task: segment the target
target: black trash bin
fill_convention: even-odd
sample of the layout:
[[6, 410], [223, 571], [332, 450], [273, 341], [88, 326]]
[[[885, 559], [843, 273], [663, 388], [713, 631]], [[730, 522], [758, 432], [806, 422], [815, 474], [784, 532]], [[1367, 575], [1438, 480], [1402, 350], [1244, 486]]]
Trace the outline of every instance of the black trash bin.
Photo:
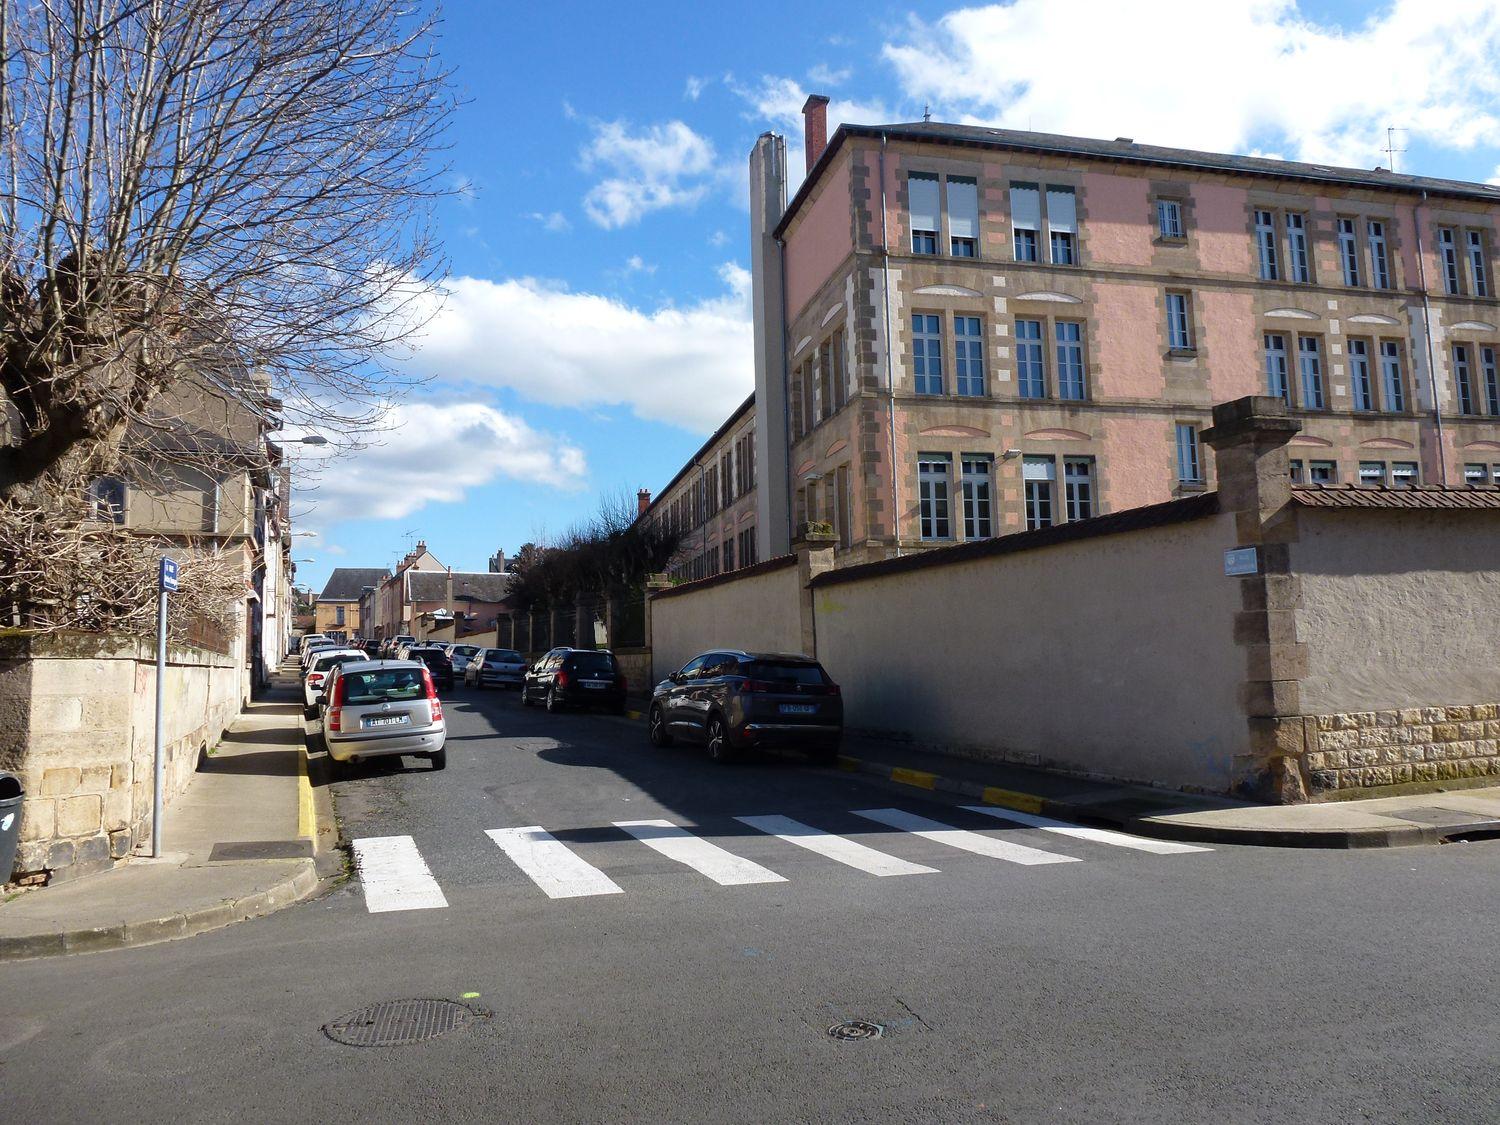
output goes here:
[[0, 771], [0, 884], [9, 882], [13, 871], [20, 829], [21, 809], [24, 791], [17, 776], [8, 772]]

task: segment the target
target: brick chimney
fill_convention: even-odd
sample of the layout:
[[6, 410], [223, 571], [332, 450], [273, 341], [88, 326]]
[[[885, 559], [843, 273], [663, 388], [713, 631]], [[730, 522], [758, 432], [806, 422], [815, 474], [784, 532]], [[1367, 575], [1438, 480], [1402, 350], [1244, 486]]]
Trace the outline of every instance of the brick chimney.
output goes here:
[[649, 509], [652, 499], [650, 490], [642, 488], [638, 492], [637, 498], [638, 502], [638, 515], [642, 515]]
[[802, 109], [804, 120], [804, 145], [807, 171], [810, 172], [827, 147], [827, 108], [830, 99], [823, 95], [813, 94], [808, 97]]

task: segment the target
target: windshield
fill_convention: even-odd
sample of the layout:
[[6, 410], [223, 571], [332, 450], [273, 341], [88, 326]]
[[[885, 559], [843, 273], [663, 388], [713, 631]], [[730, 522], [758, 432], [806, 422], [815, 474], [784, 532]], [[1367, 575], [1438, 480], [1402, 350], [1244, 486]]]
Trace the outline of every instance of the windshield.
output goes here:
[[456, 645], [450, 650], [453, 655], [472, 656], [479, 650], [476, 646]]
[[748, 676], [753, 679], [781, 683], [793, 683], [809, 685], [825, 685], [830, 682], [820, 665], [812, 663], [785, 661], [755, 661], [750, 665]]
[[422, 671], [415, 668], [393, 668], [354, 672], [343, 676], [342, 702], [347, 705], [358, 705], [394, 701], [410, 701], [425, 697], [425, 688]]
[[613, 656], [608, 653], [594, 652], [576, 652], [570, 657], [568, 662], [570, 667], [577, 672], [585, 674], [613, 674], [615, 670], [615, 664]]
[[366, 653], [361, 652], [357, 653], [336, 653], [319, 656], [313, 663], [312, 668], [315, 671], [328, 669], [334, 666], [355, 661], [362, 661], [368, 659]]

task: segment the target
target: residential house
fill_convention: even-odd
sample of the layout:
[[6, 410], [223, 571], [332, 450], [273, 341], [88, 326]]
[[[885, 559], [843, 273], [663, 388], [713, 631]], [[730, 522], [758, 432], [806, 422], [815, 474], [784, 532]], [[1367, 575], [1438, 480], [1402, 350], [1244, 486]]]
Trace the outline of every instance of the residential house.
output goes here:
[[364, 634], [361, 627], [361, 595], [365, 588], [378, 585], [389, 575], [384, 568], [341, 568], [334, 569], [315, 603], [314, 631], [336, 639], [347, 640]]

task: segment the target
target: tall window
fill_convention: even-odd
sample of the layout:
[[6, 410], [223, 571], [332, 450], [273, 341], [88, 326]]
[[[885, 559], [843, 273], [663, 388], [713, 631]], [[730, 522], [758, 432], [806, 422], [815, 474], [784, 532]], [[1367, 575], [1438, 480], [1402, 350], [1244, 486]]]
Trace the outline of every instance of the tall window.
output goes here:
[[840, 327], [830, 339], [832, 376], [834, 388], [834, 411], [841, 409], [848, 399], [848, 377], [844, 327]]
[[337, 605], [334, 611], [334, 625], [343, 626], [346, 622], [345, 618], [346, 608], [341, 605]]
[[1323, 383], [1321, 346], [1319, 337], [1303, 336], [1298, 338], [1298, 352], [1301, 400], [1300, 405], [1306, 409], [1323, 409], [1325, 405]]
[[1452, 353], [1455, 379], [1457, 390], [1459, 413], [1466, 415], [1475, 414], [1469, 347], [1466, 345], [1458, 344], [1453, 346]]
[[1489, 288], [1482, 233], [1478, 231], [1472, 230], [1465, 233], [1474, 296], [1489, 297]]
[[1180, 484], [1201, 484], [1203, 480], [1198, 429], [1193, 423], [1177, 423], [1175, 428], [1176, 438], [1177, 475]]
[[1077, 230], [1075, 193], [1072, 188], [1048, 185], [1046, 193], [1047, 222], [1050, 236], [1051, 262], [1057, 265], [1076, 265], [1076, 242]]
[[1495, 347], [1485, 346], [1480, 352], [1487, 412], [1492, 415], [1500, 415], [1500, 371], [1497, 371], [1497, 353]]
[[958, 257], [975, 257], [977, 253], [978, 227], [978, 206], [977, 183], [974, 179], [951, 177], [947, 180], [948, 217], [951, 255]]
[[1173, 350], [1180, 351], [1193, 350], [1188, 293], [1170, 290], [1166, 294], [1167, 322], [1169, 347]]
[[1183, 227], [1180, 201], [1175, 200], [1159, 199], [1156, 205], [1159, 236], [1163, 238], [1176, 239], [1183, 237]]
[[1288, 356], [1285, 336], [1268, 332], [1264, 337], [1265, 366], [1267, 382], [1267, 394], [1290, 403], [1288, 371]]
[[1055, 463], [1052, 457], [1028, 456], [1023, 459], [1023, 478], [1026, 526], [1028, 530], [1051, 526], [1053, 522], [1053, 493], [1055, 481]]
[[936, 254], [940, 225], [940, 183], [937, 175], [922, 173], [913, 173], [908, 176], [908, 202], [912, 240], [912, 251], [916, 254]]
[[962, 459], [962, 491], [964, 526], [964, 537], [968, 540], [984, 539], [993, 536], [992, 505], [992, 488], [993, 466], [992, 458], [987, 455], [964, 455]]
[[1438, 242], [1443, 274], [1445, 292], [1450, 295], [1461, 294], [1460, 270], [1454, 229], [1450, 228], [1438, 228]]
[[1011, 212], [1015, 261], [1038, 262], [1038, 242], [1040, 235], [1040, 185], [1017, 183], [1010, 186]]
[[1047, 393], [1042, 338], [1042, 321], [1017, 319], [1016, 324], [1018, 392], [1022, 398], [1045, 398]]
[[952, 538], [949, 498], [949, 485], [952, 459], [950, 454], [920, 454], [918, 463], [920, 528], [921, 538], [925, 540], [943, 540]]
[[831, 416], [834, 411], [834, 395], [831, 339], [824, 342], [818, 350], [816, 358], [818, 376], [817, 381], [820, 417], [825, 419]]
[[1399, 345], [1396, 341], [1381, 341], [1380, 349], [1381, 355], [1382, 383], [1385, 410], [1391, 412], [1404, 412], [1406, 408]]
[[1372, 284], [1379, 289], [1391, 289], [1387, 248], [1384, 222], [1371, 220], [1367, 224], [1367, 239], [1369, 248], [1372, 274]]
[[1067, 519], [1071, 521], [1089, 519], [1094, 515], [1093, 458], [1066, 458], [1064, 462], [1064, 476]]
[[1294, 282], [1305, 283], [1310, 281], [1310, 270], [1305, 217], [1297, 213], [1287, 213], [1285, 217], [1288, 245], [1289, 279]]
[[735, 494], [733, 468], [733, 446], [721, 455], [719, 469], [721, 492], [721, 507], [726, 508], [733, 502]]
[[723, 568], [726, 573], [735, 570], [735, 542], [733, 538], [723, 540], [722, 549]]
[[1273, 212], [1258, 209], [1255, 213], [1255, 234], [1259, 257], [1260, 278], [1266, 280], [1278, 280], [1280, 276], [1277, 247], [1277, 238]]
[[941, 321], [937, 315], [914, 314], [912, 321], [913, 329], [913, 359], [916, 393], [921, 394], [942, 395], [943, 388]]
[[1350, 339], [1348, 343], [1352, 404], [1353, 409], [1359, 411], [1375, 410], [1368, 343], [1362, 339]]
[[981, 396], [985, 394], [984, 342], [982, 320], [976, 317], [954, 316], [956, 388], [959, 396]]
[[1339, 248], [1344, 284], [1355, 288], [1360, 285], [1359, 254], [1355, 222], [1352, 218], [1339, 218], [1337, 223]]
[[1085, 396], [1085, 381], [1081, 335], [1082, 326], [1079, 322], [1058, 321], [1055, 325], [1058, 397], [1063, 399], [1082, 400]]

